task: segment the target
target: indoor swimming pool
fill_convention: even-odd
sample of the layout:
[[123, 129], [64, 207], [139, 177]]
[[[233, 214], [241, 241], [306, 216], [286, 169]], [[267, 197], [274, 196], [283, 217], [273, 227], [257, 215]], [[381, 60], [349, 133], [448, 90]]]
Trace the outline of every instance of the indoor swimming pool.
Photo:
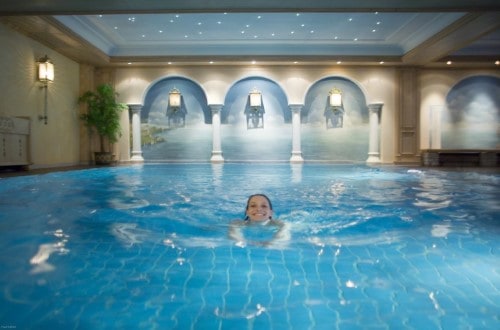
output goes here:
[[[0, 327], [23, 329], [378, 329], [498, 329], [500, 305], [500, 174], [493, 170], [449, 170], [387, 166], [268, 163], [193, 164], [149, 164], [89, 169], [0, 179], [0, 286]], [[243, 218], [247, 197], [255, 193], [264, 193], [272, 199], [275, 216], [286, 223], [287, 236], [264, 245], [230, 240], [228, 233], [230, 221]]]

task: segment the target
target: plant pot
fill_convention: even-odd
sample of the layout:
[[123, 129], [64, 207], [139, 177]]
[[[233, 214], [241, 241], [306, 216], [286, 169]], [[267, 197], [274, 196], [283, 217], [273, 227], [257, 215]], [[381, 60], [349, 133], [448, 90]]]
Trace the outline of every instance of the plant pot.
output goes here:
[[109, 165], [115, 163], [114, 156], [111, 152], [95, 152], [94, 154], [95, 164], [98, 165]]

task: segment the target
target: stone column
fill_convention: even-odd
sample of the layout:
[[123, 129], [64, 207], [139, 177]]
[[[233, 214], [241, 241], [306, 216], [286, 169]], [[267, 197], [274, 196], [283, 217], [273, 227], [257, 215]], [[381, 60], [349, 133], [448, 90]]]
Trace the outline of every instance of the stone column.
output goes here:
[[381, 162], [380, 157], [379, 125], [380, 121], [380, 116], [383, 105], [383, 103], [374, 103], [368, 105], [369, 111], [369, 125], [370, 129], [369, 136], [369, 146], [368, 159], [365, 161], [372, 164]]
[[220, 112], [224, 106], [220, 104], [213, 104], [208, 106], [211, 108], [212, 116], [213, 143], [211, 162], [225, 162], [222, 154], [221, 145], [221, 129]]
[[142, 104], [129, 104], [129, 110], [132, 114], [132, 154], [131, 161], [139, 161], [141, 162], [145, 160], [142, 155], [141, 144], [141, 124], [140, 115], [142, 108]]
[[292, 104], [288, 106], [292, 112], [292, 151], [291, 155], [290, 162], [299, 163], [304, 161], [301, 150], [301, 120], [300, 115], [303, 105], [299, 104]]

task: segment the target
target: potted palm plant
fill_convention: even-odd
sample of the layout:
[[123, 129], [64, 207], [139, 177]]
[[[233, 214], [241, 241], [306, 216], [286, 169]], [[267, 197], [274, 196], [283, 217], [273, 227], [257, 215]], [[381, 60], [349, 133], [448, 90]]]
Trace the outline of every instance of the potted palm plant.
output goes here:
[[[83, 103], [87, 105], [87, 113], [82, 114], [80, 117], [91, 131], [98, 134], [100, 143], [100, 151], [94, 153], [95, 159], [95, 163], [100, 165], [113, 163], [114, 157], [112, 150], [112, 145], [117, 142], [121, 135], [120, 118], [121, 111], [125, 110], [127, 105], [117, 102], [116, 98], [118, 94], [114, 90], [110, 84], [102, 84], [96, 87], [96, 91], [87, 91], [78, 99], [79, 103]], [[107, 143], [108, 148], [105, 147]]]

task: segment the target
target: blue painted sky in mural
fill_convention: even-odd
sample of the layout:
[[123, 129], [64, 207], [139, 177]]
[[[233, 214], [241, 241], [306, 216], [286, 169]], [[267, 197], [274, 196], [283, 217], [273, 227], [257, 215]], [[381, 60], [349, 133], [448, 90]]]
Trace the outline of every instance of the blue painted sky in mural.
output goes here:
[[500, 79], [492, 76], [475, 76], [464, 79], [452, 88], [448, 94], [446, 99], [447, 107], [443, 113], [442, 120], [442, 149], [494, 149], [499, 148], [500, 144], [499, 134], [500, 104]]
[[308, 91], [302, 116], [302, 123], [325, 123], [324, 110], [328, 105], [328, 98], [330, 90], [337, 88], [342, 92], [342, 96], [345, 113], [345, 126], [354, 126], [368, 123], [368, 110], [365, 96], [359, 87], [351, 81], [342, 77], [329, 77], [316, 82]]
[[186, 122], [192, 125], [203, 123], [211, 123], [211, 114], [208, 108], [205, 94], [199, 85], [188, 79], [180, 77], [168, 77], [157, 82], [148, 90], [141, 115], [141, 120], [143, 123], [147, 122], [154, 125], [167, 126], [167, 120], [166, 113], [168, 102], [168, 93], [175, 88], [181, 92], [187, 111]]

